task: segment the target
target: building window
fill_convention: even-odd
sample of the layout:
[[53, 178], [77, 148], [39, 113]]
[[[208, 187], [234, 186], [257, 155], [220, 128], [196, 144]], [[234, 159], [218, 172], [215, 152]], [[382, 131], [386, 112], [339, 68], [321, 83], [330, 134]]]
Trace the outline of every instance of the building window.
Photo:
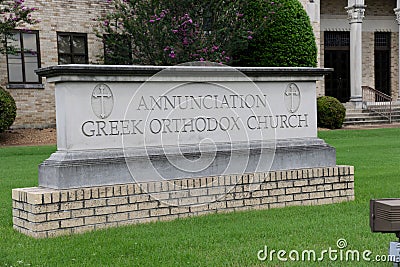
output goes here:
[[17, 31], [12, 37], [7, 39], [7, 44], [13, 48], [13, 52], [8, 54], [7, 55], [8, 79], [9, 84], [18, 84], [41, 83], [41, 79], [39, 77], [35, 72], [40, 66], [40, 60], [39, 39], [38, 32], [34, 31], [24, 32], [26, 31]]
[[325, 49], [329, 49], [331, 48], [335, 50], [340, 49], [349, 49], [350, 45], [350, 33], [348, 32], [325, 32], [324, 35], [324, 45]]
[[375, 79], [375, 89], [376, 89], [388, 95], [391, 95], [391, 32], [375, 32], [375, 36], [374, 40], [375, 46], [374, 45]]
[[87, 34], [78, 33], [57, 33], [58, 47], [58, 60], [59, 64], [88, 64]]

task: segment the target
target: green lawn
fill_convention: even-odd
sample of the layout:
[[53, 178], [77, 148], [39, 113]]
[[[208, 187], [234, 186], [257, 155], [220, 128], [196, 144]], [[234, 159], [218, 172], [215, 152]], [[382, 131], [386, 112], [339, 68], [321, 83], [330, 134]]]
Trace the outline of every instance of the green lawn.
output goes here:
[[140, 225], [100, 231], [79, 235], [49, 239], [36, 240], [17, 233], [12, 229], [11, 188], [37, 186], [37, 165], [54, 151], [56, 147], [16, 147], [0, 149], [0, 266], [240, 266], [394, 266], [390, 263], [330, 261], [327, 253], [324, 262], [282, 262], [276, 259], [272, 263], [267, 260], [262, 262], [257, 259], [257, 253], [266, 246], [270, 249], [292, 251], [315, 250], [318, 254], [325, 249], [337, 249], [336, 241], [341, 238], [346, 239], [348, 245], [345, 250], [372, 251], [371, 259], [376, 255], [387, 254], [388, 241], [397, 241], [394, 234], [371, 233], [369, 227], [369, 198], [400, 197], [400, 129], [379, 129], [375, 130], [341, 130], [319, 132], [320, 136], [337, 149], [337, 164], [354, 165], [356, 198], [354, 202], [331, 205], [304, 207], [292, 207], [280, 209], [220, 214], [159, 223]]

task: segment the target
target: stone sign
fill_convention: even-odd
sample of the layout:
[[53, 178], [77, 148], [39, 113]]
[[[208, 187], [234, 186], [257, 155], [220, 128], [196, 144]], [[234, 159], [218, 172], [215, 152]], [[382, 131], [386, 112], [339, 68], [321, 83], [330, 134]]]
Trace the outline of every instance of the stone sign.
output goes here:
[[317, 137], [316, 98], [316, 81], [321, 79], [328, 69], [301, 68], [234, 68], [218, 66], [177, 66], [173, 67], [64, 65], [42, 69], [37, 72], [55, 85], [57, 121], [57, 151], [39, 166], [39, 187], [12, 189], [13, 227], [19, 232], [38, 238], [72, 234], [117, 226], [181, 218], [212, 213], [302, 205], [317, 205], [354, 200], [354, 168], [350, 166], [336, 166], [335, 150]]
[[335, 151], [317, 137], [316, 112], [316, 82], [327, 70], [307, 68], [234, 68], [217, 66], [192, 66], [162, 67], [140, 66], [85, 66], [69, 65], [42, 69], [38, 73], [47, 77], [49, 82], [54, 82], [56, 87], [57, 132], [58, 150], [40, 166], [39, 185], [55, 188], [64, 188], [123, 183], [135, 181], [148, 181], [251, 172], [309, 167], [335, 166]]

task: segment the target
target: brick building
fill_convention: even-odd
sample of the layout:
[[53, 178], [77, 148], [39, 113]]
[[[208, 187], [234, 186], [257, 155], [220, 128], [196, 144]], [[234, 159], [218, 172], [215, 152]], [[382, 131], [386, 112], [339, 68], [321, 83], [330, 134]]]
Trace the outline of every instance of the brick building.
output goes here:
[[[300, 0], [310, 17], [320, 52], [318, 56], [319, 67], [334, 67], [336, 72], [326, 77], [325, 82], [320, 84], [318, 93], [335, 96], [340, 100], [360, 107], [362, 94], [361, 87], [368, 86], [379, 90], [391, 96], [396, 101], [399, 97], [399, 27], [396, 20], [400, 13], [396, 8], [400, 7], [400, 0]], [[97, 55], [102, 54], [103, 48], [101, 40], [96, 38], [93, 29], [96, 24], [93, 20], [110, 8], [106, 1], [68, 0], [45, 1], [41, 0], [26, 0], [26, 5], [39, 8], [34, 14], [41, 22], [33, 26], [30, 32], [20, 32], [17, 37], [16, 45], [39, 53], [23, 53], [20, 57], [0, 55], [0, 84], [8, 89], [17, 102], [18, 112], [14, 127], [46, 127], [55, 126], [54, 88], [34, 74], [33, 69], [59, 64], [74, 63], [98, 63]]]
[[39, 52], [36, 55], [32, 53], [23, 53], [20, 57], [0, 55], [0, 85], [7, 88], [14, 98], [17, 104], [17, 117], [13, 127], [44, 127], [55, 126], [55, 115], [54, 88], [32, 72], [38, 67], [46, 67], [59, 64], [74, 63], [97, 63], [97, 57], [103, 49], [102, 42], [95, 36], [93, 28], [96, 24], [95, 19], [109, 8], [109, 4], [104, 0], [97, 1], [79, 0], [25, 0], [25, 6], [39, 8], [32, 15], [41, 21], [37, 24], [30, 27], [30, 32], [22, 32], [17, 36], [15, 46]]

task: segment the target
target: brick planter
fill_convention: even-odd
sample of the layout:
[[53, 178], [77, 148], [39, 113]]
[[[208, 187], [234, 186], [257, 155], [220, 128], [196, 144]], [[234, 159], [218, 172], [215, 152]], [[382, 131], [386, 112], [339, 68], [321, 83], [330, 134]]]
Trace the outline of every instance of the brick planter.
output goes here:
[[337, 167], [314, 168], [239, 175], [233, 175], [152, 182], [60, 190], [41, 187], [13, 189], [12, 193], [13, 205], [13, 219], [14, 227], [17, 231], [36, 238], [43, 238], [78, 233], [111, 227], [133, 224], [175, 219], [212, 213], [227, 212], [254, 209], [266, 209], [289, 206], [299, 206], [329, 204], [354, 200], [354, 168], [350, 166], [335, 166]]

